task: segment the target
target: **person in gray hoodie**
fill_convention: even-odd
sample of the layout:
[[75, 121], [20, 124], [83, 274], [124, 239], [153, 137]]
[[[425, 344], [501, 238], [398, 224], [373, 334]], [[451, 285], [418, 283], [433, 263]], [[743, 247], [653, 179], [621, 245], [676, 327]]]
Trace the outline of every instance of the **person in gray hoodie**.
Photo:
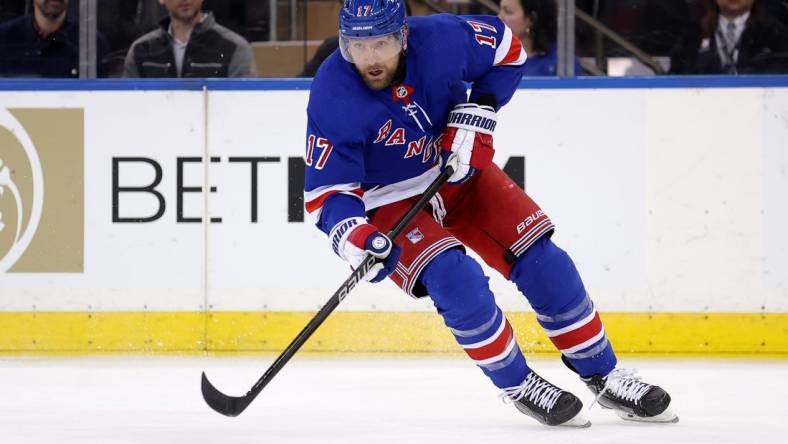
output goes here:
[[203, 0], [158, 0], [167, 8], [168, 16], [163, 19], [157, 29], [137, 39], [130, 48], [125, 60], [123, 77], [253, 77], [257, 75], [251, 46], [243, 37], [216, 23], [212, 13], [201, 11]]

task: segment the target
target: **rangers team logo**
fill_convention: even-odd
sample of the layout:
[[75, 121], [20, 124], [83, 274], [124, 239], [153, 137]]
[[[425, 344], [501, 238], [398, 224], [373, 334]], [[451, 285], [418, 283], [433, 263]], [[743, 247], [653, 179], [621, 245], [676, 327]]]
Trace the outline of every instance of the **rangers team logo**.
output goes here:
[[406, 238], [413, 244], [415, 244], [424, 239], [424, 236], [418, 227], [417, 227], [412, 230], [406, 234]]
[[83, 211], [83, 181], [82, 110], [0, 109], [0, 272], [78, 272], [83, 270]]

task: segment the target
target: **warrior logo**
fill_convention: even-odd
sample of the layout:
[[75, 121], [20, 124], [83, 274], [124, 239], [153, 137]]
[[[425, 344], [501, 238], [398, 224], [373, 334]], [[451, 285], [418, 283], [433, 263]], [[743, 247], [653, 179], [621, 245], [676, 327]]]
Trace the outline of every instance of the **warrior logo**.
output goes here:
[[82, 110], [0, 109], [0, 272], [81, 272], [83, 268], [83, 181]]
[[402, 99], [406, 98], [409, 94], [408, 89], [404, 86], [400, 86], [396, 88], [395, 93], [397, 97], [397, 98]]

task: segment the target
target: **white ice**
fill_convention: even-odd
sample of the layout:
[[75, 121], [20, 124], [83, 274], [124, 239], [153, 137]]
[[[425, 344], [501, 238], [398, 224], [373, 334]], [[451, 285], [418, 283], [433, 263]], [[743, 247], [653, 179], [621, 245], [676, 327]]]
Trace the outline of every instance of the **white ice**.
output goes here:
[[[678, 424], [642, 424], [623, 421], [610, 412], [595, 407], [587, 413], [594, 426], [588, 429], [561, 429], [544, 427], [498, 400], [496, 391], [480, 371], [465, 357], [330, 357], [301, 354], [294, 358], [239, 418], [226, 418], [210, 410], [200, 397], [200, 372], [205, 369], [216, 387], [230, 394], [244, 394], [272, 361], [274, 357], [192, 358], [152, 357], [126, 358], [0, 358], [0, 444], [85, 444], [128, 443], [145, 444], [318, 443], [660, 443], [739, 443], [762, 444], [786, 441], [788, 434], [788, 361], [699, 359], [622, 359], [623, 366], [637, 368], [645, 380], [664, 386], [673, 396], [673, 410], [681, 417]], [[531, 365], [545, 377], [580, 396], [587, 407], [592, 402], [591, 393], [556, 359], [530, 359]]]

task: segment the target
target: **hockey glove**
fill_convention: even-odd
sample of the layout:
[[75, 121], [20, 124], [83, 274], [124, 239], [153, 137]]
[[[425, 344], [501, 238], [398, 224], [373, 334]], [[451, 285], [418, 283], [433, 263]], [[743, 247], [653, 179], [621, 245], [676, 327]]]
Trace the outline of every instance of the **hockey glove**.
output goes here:
[[396, 267], [402, 249], [395, 244], [385, 235], [378, 230], [376, 226], [367, 223], [363, 217], [355, 217], [340, 221], [331, 231], [330, 236], [334, 252], [345, 260], [355, 269], [361, 264], [366, 254], [370, 254], [376, 257], [378, 261], [365, 276], [364, 280], [375, 283], [379, 282], [391, 274]]
[[476, 171], [485, 168], [491, 164], [494, 153], [492, 136], [497, 122], [496, 111], [491, 107], [472, 103], [459, 104], [449, 113], [448, 122], [440, 140], [442, 169], [448, 164], [451, 155], [457, 155], [457, 167], [452, 175], [448, 180], [451, 183], [462, 183], [471, 177]]

